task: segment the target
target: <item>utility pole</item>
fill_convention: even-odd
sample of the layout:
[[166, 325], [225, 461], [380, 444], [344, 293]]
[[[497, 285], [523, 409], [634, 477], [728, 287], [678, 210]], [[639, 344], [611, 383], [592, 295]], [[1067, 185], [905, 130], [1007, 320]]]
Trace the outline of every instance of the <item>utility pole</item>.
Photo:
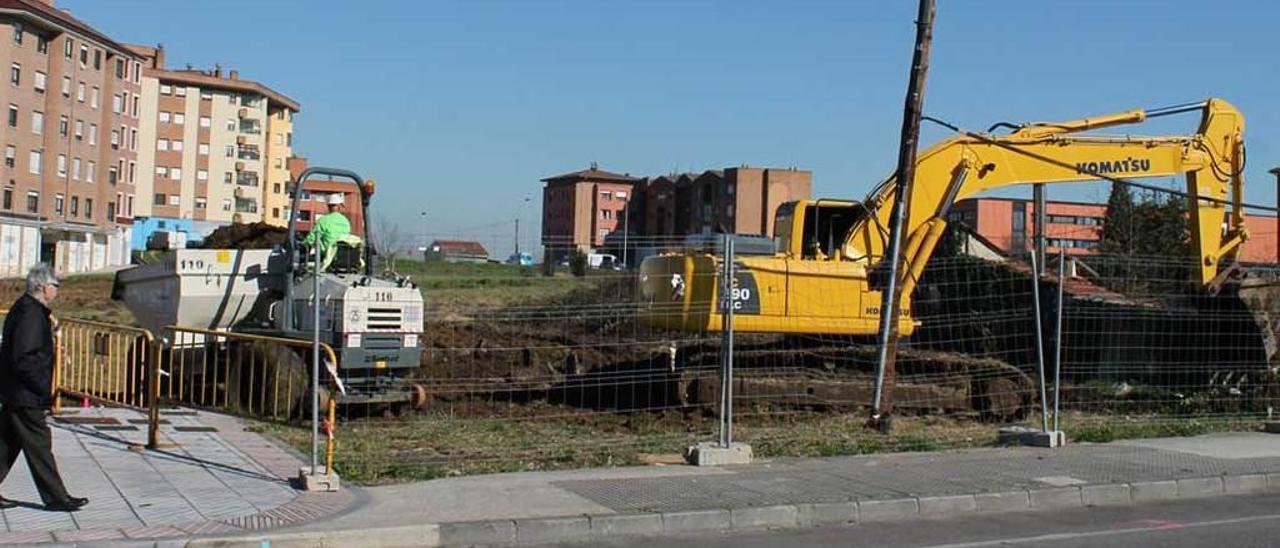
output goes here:
[[[630, 214], [630, 204], [629, 204], [632, 194], [628, 193], [628, 200], [624, 204], [622, 212], [623, 214], [623, 238], [622, 261], [622, 265], [624, 269], [628, 268], [628, 222]], [[634, 188], [631, 192], [634, 193]]]
[[519, 228], [520, 220], [518, 215], [515, 220], [515, 232], [514, 253], [517, 263], [519, 263], [520, 249], [519, 244], [520, 230]]
[[[1269, 173], [1277, 177], [1277, 193], [1276, 197], [1277, 203], [1277, 208], [1280, 209], [1280, 167], [1276, 167], [1269, 170]], [[1276, 258], [1275, 259], [1277, 263], [1280, 263], [1280, 237], [1277, 240]], [[1280, 213], [1277, 216], [1277, 234], [1280, 234]]]
[[423, 233], [423, 259], [425, 262], [428, 249], [430, 244], [427, 240], [429, 237], [429, 230], [427, 226], [427, 213], [425, 210], [420, 213], [422, 219], [424, 232]]
[[1046, 234], [1047, 210], [1044, 183], [1033, 184], [1034, 220], [1035, 225], [1034, 230], [1035, 249], [1037, 270], [1036, 275], [1043, 276], [1045, 271], [1045, 265], [1047, 261], [1046, 250]]
[[884, 433], [889, 433], [892, 423], [893, 399], [901, 285], [899, 281], [903, 232], [909, 214], [911, 189], [914, 178], [919, 132], [935, 10], [935, 0], [920, 0], [916, 22], [917, 29], [911, 71], [905, 103], [896, 176], [897, 188], [891, 213], [891, 228], [888, 258], [890, 262], [887, 286], [882, 293], [880, 312], [880, 343], [876, 385], [873, 406], [872, 423]]

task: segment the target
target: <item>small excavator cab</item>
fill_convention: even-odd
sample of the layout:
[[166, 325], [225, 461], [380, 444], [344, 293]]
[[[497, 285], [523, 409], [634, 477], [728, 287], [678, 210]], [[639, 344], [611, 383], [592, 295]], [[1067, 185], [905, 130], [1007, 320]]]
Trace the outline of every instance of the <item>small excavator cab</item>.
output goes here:
[[780, 205], [775, 216], [775, 241], [778, 253], [808, 260], [829, 260], [834, 258], [845, 238], [855, 223], [865, 215], [865, 211], [857, 202], [829, 200], [803, 200]]

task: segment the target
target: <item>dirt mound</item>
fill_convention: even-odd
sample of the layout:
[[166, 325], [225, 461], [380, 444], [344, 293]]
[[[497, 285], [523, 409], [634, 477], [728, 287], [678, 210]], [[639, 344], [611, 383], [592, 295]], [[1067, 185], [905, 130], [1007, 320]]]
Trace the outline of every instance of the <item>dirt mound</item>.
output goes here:
[[270, 249], [276, 245], [286, 243], [288, 236], [287, 229], [262, 222], [248, 224], [236, 223], [218, 228], [211, 233], [205, 238], [201, 247], [207, 249]]

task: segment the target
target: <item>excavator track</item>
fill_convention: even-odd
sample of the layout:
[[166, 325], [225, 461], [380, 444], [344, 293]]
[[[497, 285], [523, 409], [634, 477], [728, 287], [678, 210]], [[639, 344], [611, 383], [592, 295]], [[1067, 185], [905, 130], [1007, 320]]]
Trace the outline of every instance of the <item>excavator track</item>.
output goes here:
[[[774, 340], [736, 345], [734, 356], [734, 385], [735, 405], [764, 409], [854, 410], [870, 407], [874, 391], [876, 346], [864, 343], [795, 337], [775, 337]], [[895, 405], [899, 412], [914, 414], [971, 414], [984, 420], [1007, 421], [1022, 419], [1031, 411], [1036, 382], [1022, 370], [1003, 361], [956, 353], [909, 349], [901, 349], [897, 361], [898, 379], [895, 390]], [[718, 369], [719, 349], [715, 344], [686, 347], [678, 361], [681, 370], [678, 392], [683, 405], [717, 407], [720, 401], [720, 385]]]

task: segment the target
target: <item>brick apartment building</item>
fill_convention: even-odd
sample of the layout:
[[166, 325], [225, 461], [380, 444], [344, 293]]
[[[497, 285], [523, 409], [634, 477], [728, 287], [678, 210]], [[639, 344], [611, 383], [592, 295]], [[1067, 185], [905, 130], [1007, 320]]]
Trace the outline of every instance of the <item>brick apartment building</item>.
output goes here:
[[774, 212], [781, 203], [810, 197], [813, 177], [810, 171], [792, 169], [737, 167], [692, 174], [666, 175], [651, 179], [601, 170], [594, 162], [588, 169], [544, 178], [542, 226], [542, 240], [547, 260], [559, 262], [575, 250], [607, 250], [616, 252], [625, 246], [630, 263], [665, 247], [677, 244], [689, 235], [717, 233], [722, 229], [736, 234], [771, 235]]
[[9, 85], [0, 87], [0, 104], [7, 104], [7, 122], [4, 127], [3, 197], [0, 201], [0, 275], [20, 275], [37, 262], [49, 262], [62, 272], [80, 272], [128, 263], [132, 213], [127, 206], [134, 198], [134, 182], [128, 178], [129, 169], [136, 163], [138, 117], [128, 105], [135, 105], [140, 92], [141, 61], [128, 49], [45, 0], [0, 0], [0, 56], [9, 67]]
[[[304, 184], [299, 201], [298, 230], [304, 233], [310, 230], [314, 219], [327, 213], [327, 199], [331, 194], [340, 193], [344, 195], [345, 214], [351, 223], [353, 233], [363, 238], [366, 234], [360, 197], [350, 180], [331, 181], [324, 179], [310, 178]], [[292, 156], [286, 162], [288, 179], [295, 182], [308, 165], [308, 160], [304, 157]], [[286, 199], [291, 199], [292, 188], [285, 188]], [[286, 220], [289, 205], [286, 201]]]
[[[958, 201], [951, 209], [947, 220], [963, 222], [978, 234], [1007, 254], [1025, 253], [1034, 247], [1035, 224], [1034, 202], [1029, 200], [998, 198], [975, 198]], [[1071, 255], [1092, 255], [1101, 237], [1102, 222], [1107, 210], [1104, 204], [1077, 202], [1045, 201], [1046, 217], [1045, 232], [1047, 253], [1056, 254], [1061, 250]], [[1240, 261], [1250, 263], [1273, 263], [1280, 262], [1277, 234], [1277, 218], [1270, 216], [1246, 215], [1246, 224], [1251, 237], [1243, 245]]]
[[138, 188], [141, 201], [135, 210], [138, 216], [226, 223], [263, 221], [281, 226], [285, 225], [285, 188], [289, 178], [286, 160], [291, 156], [292, 118], [299, 110], [298, 102], [257, 82], [241, 79], [236, 70], [166, 70], [164, 47], [129, 46], [144, 62], [142, 84], [141, 141], [148, 145], [139, 152]]

